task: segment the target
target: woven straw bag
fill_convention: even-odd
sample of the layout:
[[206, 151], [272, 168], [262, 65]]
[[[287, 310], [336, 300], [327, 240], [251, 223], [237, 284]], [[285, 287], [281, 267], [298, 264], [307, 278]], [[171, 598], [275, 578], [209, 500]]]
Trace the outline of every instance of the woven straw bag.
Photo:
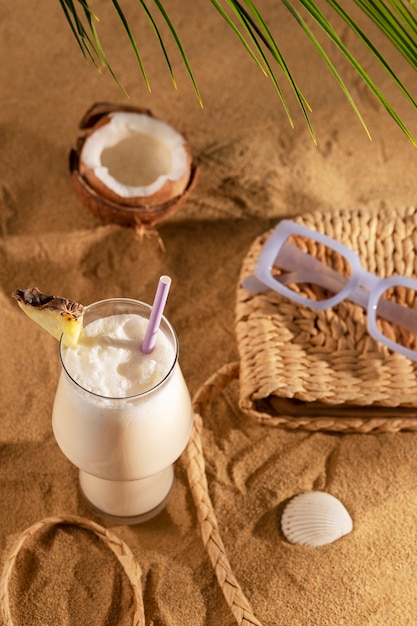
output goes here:
[[[369, 336], [366, 326], [366, 310], [346, 300], [330, 310], [319, 311], [301, 306], [272, 291], [254, 296], [241, 287], [241, 280], [251, 273], [264, 243], [269, 235], [269, 231], [255, 240], [243, 262], [237, 295], [236, 314], [236, 332], [240, 358], [240, 408], [261, 423], [292, 429], [322, 430], [345, 432], [391, 432], [403, 430], [417, 430], [417, 363], [387, 349]], [[359, 254], [363, 267], [381, 277], [399, 274], [417, 277], [417, 216], [415, 207], [392, 210], [315, 212], [298, 217], [295, 221], [337, 239]]]

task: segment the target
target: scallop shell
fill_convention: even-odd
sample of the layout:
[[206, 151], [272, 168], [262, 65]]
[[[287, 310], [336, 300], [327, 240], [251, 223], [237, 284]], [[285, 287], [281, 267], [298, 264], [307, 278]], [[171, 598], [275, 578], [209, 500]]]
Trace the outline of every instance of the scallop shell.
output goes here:
[[300, 494], [292, 498], [283, 511], [281, 522], [282, 532], [289, 542], [313, 547], [322, 546], [333, 542], [352, 531], [353, 526], [351, 517], [345, 507], [337, 498], [326, 492], [314, 491]]

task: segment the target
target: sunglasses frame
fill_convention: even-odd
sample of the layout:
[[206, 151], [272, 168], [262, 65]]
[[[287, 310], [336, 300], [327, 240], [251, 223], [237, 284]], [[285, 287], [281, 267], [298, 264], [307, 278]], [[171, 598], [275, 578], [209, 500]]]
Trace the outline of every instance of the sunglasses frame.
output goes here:
[[[358, 254], [340, 242], [326, 235], [290, 220], [282, 220], [275, 228], [264, 245], [253, 270], [253, 275], [246, 277], [243, 282], [243, 287], [255, 295], [270, 289], [301, 305], [320, 310], [328, 309], [347, 299], [367, 309], [367, 328], [370, 335], [376, 340], [390, 349], [417, 362], [417, 352], [395, 342], [382, 334], [377, 325], [377, 307], [381, 296], [387, 289], [400, 286], [417, 291], [417, 280], [401, 275], [397, 275], [386, 278], [381, 278], [363, 268]], [[350, 263], [351, 275], [345, 286], [335, 295], [325, 300], [318, 301], [298, 294], [272, 276], [272, 271], [278, 256], [291, 235], [300, 235], [326, 246], [344, 257]], [[337, 271], [327, 267], [317, 259], [289, 244], [293, 248], [297, 250], [298, 262], [304, 268], [308, 267], [311, 272], [341, 276]], [[408, 319], [408, 330], [415, 327], [417, 335], [417, 310], [407, 309], [399, 304], [383, 301], [386, 309], [390, 309], [385, 317], [395, 320], [405, 309]]]

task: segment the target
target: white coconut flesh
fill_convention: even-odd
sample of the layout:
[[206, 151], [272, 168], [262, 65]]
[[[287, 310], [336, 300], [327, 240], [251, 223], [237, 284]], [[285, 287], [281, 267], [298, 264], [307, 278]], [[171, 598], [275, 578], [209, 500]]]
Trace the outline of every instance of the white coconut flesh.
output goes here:
[[185, 177], [187, 180], [190, 169], [190, 158], [185, 139], [180, 133], [164, 122], [144, 114], [125, 112], [116, 112], [109, 115], [109, 122], [95, 130], [86, 140], [83, 146], [80, 157], [84, 167], [90, 169], [105, 186], [121, 197], [127, 198], [151, 196], [159, 191], [167, 181], [178, 181]]

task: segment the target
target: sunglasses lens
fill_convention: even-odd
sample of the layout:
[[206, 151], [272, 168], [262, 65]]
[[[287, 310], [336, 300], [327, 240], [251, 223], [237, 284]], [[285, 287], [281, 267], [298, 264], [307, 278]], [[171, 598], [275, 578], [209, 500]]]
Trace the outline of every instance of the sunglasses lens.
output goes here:
[[332, 248], [307, 237], [297, 235], [293, 235], [286, 240], [275, 260], [273, 271], [273, 275], [276, 280], [299, 295], [309, 300], [324, 301], [338, 294], [346, 285], [351, 276], [351, 269], [349, 261], [341, 254]]
[[417, 290], [403, 286], [395, 286], [386, 290], [382, 295], [378, 302], [376, 312], [376, 321], [379, 331], [386, 337], [392, 341], [402, 346], [411, 350], [417, 351]]

